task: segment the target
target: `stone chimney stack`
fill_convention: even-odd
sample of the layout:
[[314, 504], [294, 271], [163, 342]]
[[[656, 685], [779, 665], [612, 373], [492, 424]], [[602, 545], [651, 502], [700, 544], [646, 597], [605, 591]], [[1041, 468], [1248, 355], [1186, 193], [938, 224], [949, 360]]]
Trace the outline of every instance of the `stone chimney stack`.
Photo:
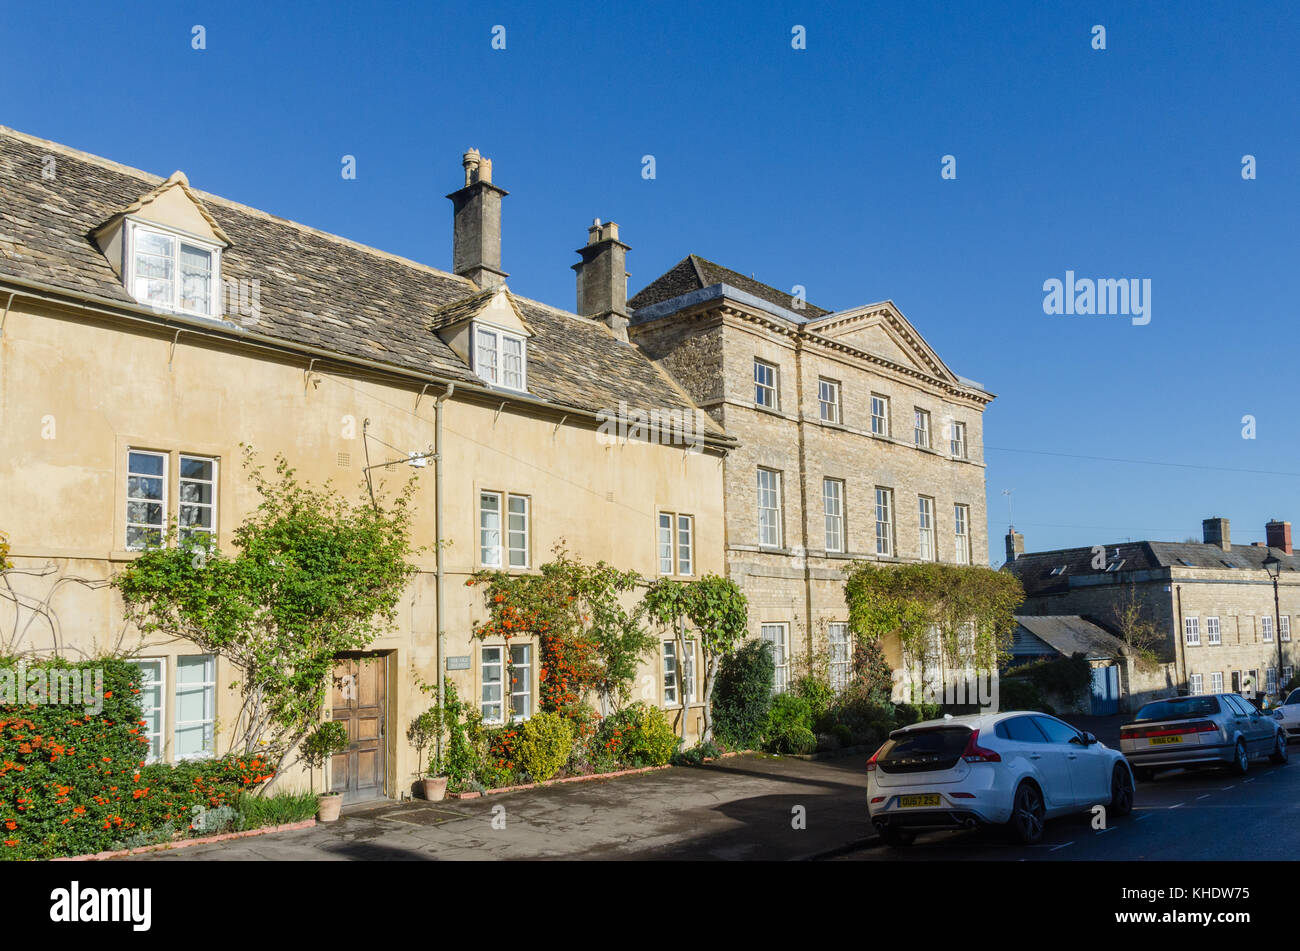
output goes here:
[[1214, 545], [1225, 551], [1229, 551], [1231, 547], [1230, 543], [1229, 520], [1220, 516], [1203, 520], [1203, 539], [1205, 544]]
[[1291, 522], [1273, 519], [1266, 524], [1266, 543], [1268, 547], [1280, 549], [1289, 555], [1293, 554], [1291, 535]]
[[1013, 562], [1021, 555], [1025, 553], [1025, 542], [1024, 535], [1015, 531], [1014, 526], [1010, 526], [1007, 534], [1005, 538], [1006, 562], [1009, 563]]
[[583, 260], [573, 266], [577, 276], [577, 314], [605, 322], [620, 339], [626, 341], [628, 324], [626, 254], [631, 248], [619, 240], [619, 228], [615, 222], [602, 223], [598, 218], [588, 230], [587, 245], [577, 251]]
[[453, 270], [458, 275], [466, 277], [483, 289], [503, 285], [508, 274], [501, 269], [501, 199], [509, 193], [492, 183], [492, 164], [475, 149], [471, 149], [462, 156], [466, 182], [463, 188], [446, 196], [454, 203], [454, 235]]

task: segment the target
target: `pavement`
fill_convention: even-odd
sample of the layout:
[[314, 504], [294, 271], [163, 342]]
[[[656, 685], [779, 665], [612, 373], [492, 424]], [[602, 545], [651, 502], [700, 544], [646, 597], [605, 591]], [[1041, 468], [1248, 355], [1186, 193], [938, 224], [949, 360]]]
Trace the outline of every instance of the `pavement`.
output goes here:
[[788, 860], [838, 852], [867, 841], [870, 832], [865, 811], [865, 754], [810, 761], [749, 753], [698, 767], [683, 767], [611, 779], [558, 785], [467, 800], [386, 802], [347, 809], [339, 821], [306, 829], [130, 857], [122, 861], [435, 860], [637, 859], [642, 860]]

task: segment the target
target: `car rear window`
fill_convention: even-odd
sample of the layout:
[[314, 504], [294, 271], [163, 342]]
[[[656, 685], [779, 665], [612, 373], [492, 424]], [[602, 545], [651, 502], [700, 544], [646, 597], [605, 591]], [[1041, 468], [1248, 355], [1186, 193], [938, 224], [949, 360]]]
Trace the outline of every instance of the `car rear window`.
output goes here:
[[932, 771], [950, 769], [955, 766], [967, 744], [972, 731], [967, 727], [943, 727], [908, 731], [893, 736], [877, 758], [878, 767], [889, 773]]
[[1220, 712], [1220, 706], [1217, 698], [1210, 696], [1194, 696], [1196, 697], [1176, 698], [1153, 702], [1143, 706], [1134, 719], [1138, 721], [1149, 721], [1177, 719], [1195, 716], [1205, 716], [1214, 715]]

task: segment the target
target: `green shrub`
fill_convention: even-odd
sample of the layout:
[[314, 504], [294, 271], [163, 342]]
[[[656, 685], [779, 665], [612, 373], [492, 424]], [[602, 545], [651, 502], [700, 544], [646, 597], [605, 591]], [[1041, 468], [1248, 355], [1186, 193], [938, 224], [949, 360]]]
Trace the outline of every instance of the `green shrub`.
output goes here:
[[841, 747], [848, 747], [854, 744], [854, 740], [852, 728], [847, 723], [835, 723], [830, 730], [830, 735], [834, 736], [839, 743]]
[[1010, 673], [1016, 679], [1028, 680], [1043, 694], [1055, 695], [1070, 704], [1080, 704], [1091, 690], [1092, 667], [1084, 653], [1077, 652], [1068, 657], [1062, 657], [1034, 662], [1014, 668]]
[[318, 810], [317, 796], [310, 792], [296, 793], [282, 793], [272, 796], [262, 797], [245, 793], [239, 796], [236, 805], [240, 814], [239, 826], [243, 829], [250, 829], [291, 824], [313, 818]]
[[760, 640], [746, 642], [734, 653], [725, 657], [720, 665], [712, 700], [713, 727], [719, 739], [733, 749], [754, 749], [759, 747], [772, 703], [775, 669], [771, 644]]
[[764, 730], [764, 745], [769, 751], [781, 753], [801, 753], [813, 751], [806, 748], [810, 737], [812, 748], [816, 747], [816, 740], [812, 732], [812, 714], [809, 701], [792, 693], [781, 693], [773, 699]]
[[781, 732], [769, 737], [767, 745], [771, 752], [791, 754], [811, 754], [817, 749], [817, 738], [808, 727], [796, 724], [787, 725]]
[[677, 766], [698, 766], [703, 765], [705, 759], [716, 759], [723, 752], [713, 741], [705, 741], [685, 750], [680, 751], [673, 756], [672, 763]]
[[915, 704], [911, 703], [896, 704], [894, 716], [897, 726], [905, 726], [929, 720], [937, 719], [943, 714], [940, 704], [928, 703]]
[[836, 692], [825, 679], [811, 674], [799, 677], [794, 683], [792, 692], [807, 702], [810, 709], [810, 726], [823, 722], [836, 698]]
[[575, 728], [573, 722], [557, 713], [543, 711], [535, 714], [523, 723], [520, 729], [521, 736], [518, 745], [518, 762], [535, 782], [544, 782], [552, 777], [567, 761], [574, 744]]
[[1029, 710], [1043, 712], [1053, 712], [1047, 702], [1041, 689], [1029, 680], [1016, 677], [1001, 677], [998, 683], [998, 708], [1002, 711]]
[[622, 764], [631, 767], [657, 766], [668, 764], [681, 741], [663, 711], [642, 701], [636, 701], [602, 721], [601, 734], [603, 748]]

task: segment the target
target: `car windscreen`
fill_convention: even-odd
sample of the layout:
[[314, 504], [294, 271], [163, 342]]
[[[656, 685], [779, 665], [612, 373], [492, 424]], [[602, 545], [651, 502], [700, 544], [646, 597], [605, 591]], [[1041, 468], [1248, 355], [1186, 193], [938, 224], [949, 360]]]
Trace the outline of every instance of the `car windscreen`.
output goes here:
[[1292, 691], [1285, 701], [1285, 705], [1300, 705], [1300, 688]]
[[892, 737], [877, 759], [880, 768], [889, 773], [929, 771], [950, 769], [955, 766], [967, 744], [972, 731], [964, 727], [944, 727], [907, 731]]
[[1193, 696], [1152, 702], [1142, 707], [1134, 719], [1138, 721], [1152, 721], [1176, 719], [1198, 716], [1211, 716], [1221, 712], [1217, 698], [1210, 696]]

